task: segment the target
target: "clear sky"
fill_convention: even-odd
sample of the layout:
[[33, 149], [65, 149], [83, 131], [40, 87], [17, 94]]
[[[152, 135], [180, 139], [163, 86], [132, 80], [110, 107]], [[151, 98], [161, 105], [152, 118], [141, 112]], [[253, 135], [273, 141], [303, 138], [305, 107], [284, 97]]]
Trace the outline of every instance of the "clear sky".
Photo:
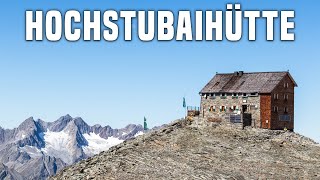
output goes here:
[[[96, 123], [118, 127], [122, 127], [129, 123], [143, 123], [143, 116], [147, 117], [150, 126], [166, 123], [183, 116], [182, 99], [186, 95], [187, 104], [199, 106], [200, 99], [198, 93], [205, 84], [213, 77], [216, 72], [232, 72], [237, 70], [250, 71], [284, 71], [289, 70], [299, 86], [296, 90], [295, 123], [295, 131], [320, 141], [320, 127], [318, 111], [320, 99], [319, 69], [320, 65], [319, 59], [320, 25], [317, 13], [320, 2], [316, 1], [268, 0], [227, 1], [219, 0], [201, 0], [197, 1], [185, 0], [165, 0], [161, 1], [151, 0], [130, 1], [126, 0], [93, 0], [89, 1], [71, 0], [42, 1], [34, 0], [22, 1], [12, 0], [2, 2], [0, 14], [0, 47], [0, 126], [7, 128], [15, 127], [28, 117], [40, 118], [46, 121], [53, 121], [63, 115], [80, 116], [91, 125]], [[295, 30], [296, 38], [295, 42], [265, 42], [265, 20], [259, 20], [257, 30], [257, 42], [247, 42], [246, 31], [247, 22], [244, 22], [244, 37], [240, 42], [232, 43], [225, 40], [221, 42], [142, 42], [137, 40], [136, 29], [133, 25], [133, 42], [124, 42], [122, 35], [117, 42], [78, 42], [72, 43], [64, 41], [56, 42], [25, 42], [25, 10], [39, 10], [57, 9], [63, 11], [70, 9], [83, 10], [105, 10], [109, 9], [124, 10], [171, 10], [175, 12], [179, 10], [226, 10], [226, 2], [241, 2], [243, 10], [294, 9], [296, 14], [295, 21], [296, 26]], [[275, 39], [279, 39], [279, 19], [276, 24]], [[123, 34], [122, 21], [119, 21], [120, 34]]]

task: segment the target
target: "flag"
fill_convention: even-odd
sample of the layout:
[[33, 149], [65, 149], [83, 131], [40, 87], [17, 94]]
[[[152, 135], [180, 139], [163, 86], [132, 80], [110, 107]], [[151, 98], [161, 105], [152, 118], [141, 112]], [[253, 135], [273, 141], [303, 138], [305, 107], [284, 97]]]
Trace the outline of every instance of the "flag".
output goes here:
[[186, 101], [184, 96], [183, 99], [183, 108], [186, 108]]
[[144, 117], [144, 130], [148, 130], [146, 117]]

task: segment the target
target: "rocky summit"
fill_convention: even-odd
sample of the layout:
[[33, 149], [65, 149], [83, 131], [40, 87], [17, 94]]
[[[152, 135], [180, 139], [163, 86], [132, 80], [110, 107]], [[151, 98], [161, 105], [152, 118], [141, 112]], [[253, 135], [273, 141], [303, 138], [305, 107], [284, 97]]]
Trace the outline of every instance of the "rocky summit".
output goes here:
[[81, 117], [73, 118], [69, 115], [66, 115], [53, 122], [46, 122], [42, 120], [36, 120], [29, 118], [19, 125], [19, 127], [12, 129], [4, 129], [0, 127], [0, 179], [12, 179], [16, 180], [33, 179], [45, 179], [56, 174], [61, 169], [66, 166], [87, 158], [106, 150], [113, 146], [143, 133], [143, 127], [140, 125], [129, 124], [125, 128], [117, 129], [113, 129], [109, 126], [103, 126], [99, 125], [89, 126]]
[[134, 139], [128, 140], [86, 160], [81, 161], [60, 171], [56, 176], [50, 178], [55, 180], [62, 179], [177, 179], [290, 179], [320, 179], [320, 146], [312, 140], [293, 132], [285, 131], [278, 131], [248, 128], [242, 129], [238, 129], [230, 125], [214, 125], [197, 127], [185, 120], [180, 120], [158, 130], [147, 133]]

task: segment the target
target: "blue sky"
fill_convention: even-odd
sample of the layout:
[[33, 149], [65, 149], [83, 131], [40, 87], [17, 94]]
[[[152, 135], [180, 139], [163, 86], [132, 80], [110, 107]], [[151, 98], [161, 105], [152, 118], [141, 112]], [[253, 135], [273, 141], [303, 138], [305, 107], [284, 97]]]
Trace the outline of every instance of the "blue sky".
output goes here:
[[[216, 72], [232, 72], [236, 70], [253, 71], [284, 71], [289, 70], [299, 85], [296, 91], [295, 131], [320, 141], [320, 127], [318, 109], [320, 86], [318, 79], [320, 75], [319, 48], [319, 37], [320, 27], [316, 11], [320, 3], [312, 1], [271, 0], [265, 1], [215, 1], [203, 0], [197, 1], [181, 0], [171, 1], [167, 0], [161, 1], [143, 0], [139, 1], [119, 0], [102, 1], [98, 0], [86, 1], [73, 0], [39, 1], [34, 0], [24, 1], [13, 0], [2, 3], [0, 14], [1, 27], [0, 32], [1, 44], [0, 55], [0, 126], [8, 128], [15, 127], [25, 119], [31, 116], [49, 121], [55, 120], [63, 115], [81, 116], [91, 125], [98, 123], [115, 127], [122, 127], [129, 123], [143, 123], [143, 116], [147, 117], [150, 126], [163, 124], [183, 116], [182, 99], [185, 95], [188, 105], [199, 105], [200, 99], [198, 93]], [[294, 9], [296, 14], [295, 21], [296, 26], [295, 30], [296, 38], [295, 42], [265, 42], [265, 20], [257, 21], [257, 42], [248, 42], [245, 31], [242, 41], [234, 43], [225, 41], [219, 42], [159, 42], [155, 41], [146, 43], [138, 41], [134, 28], [133, 32], [134, 41], [125, 43], [121, 35], [116, 42], [80, 42], [73, 43], [62, 41], [54, 43], [50, 42], [25, 42], [24, 16], [25, 10], [40, 10], [57, 9], [63, 11], [70, 9], [85, 10], [105, 10], [109, 9], [124, 10], [171, 10], [175, 12], [179, 10], [226, 10], [226, 2], [241, 2], [243, 10]], [[279, 27], [275, 32], [275, 39], [279, 39]], [[124, 32], [120, 21], [120, 35]], [[245, 28], [248, 23], [244, 22]]]

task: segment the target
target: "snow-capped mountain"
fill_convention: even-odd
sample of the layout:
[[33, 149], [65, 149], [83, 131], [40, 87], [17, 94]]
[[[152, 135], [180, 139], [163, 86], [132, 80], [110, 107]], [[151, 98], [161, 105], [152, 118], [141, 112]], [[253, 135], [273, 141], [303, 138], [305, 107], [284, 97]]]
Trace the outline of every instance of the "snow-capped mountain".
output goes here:
[[135, 136], [143, 134], [143, 126], [131, 124], [121, 129], [113, 129], [109, 126], [102, 127], [101, 125], [90, 126], [81, 118], [73, 118], [69, 115], [66, 115], [53, 122], [47, 122], [40, 120], [35, 121], [32, 117], [27, 119], [16, 128], [12, 129], [4, 129], [0, 127], [0, 179], [44, 179], [55, 174], [64, 167], [109, 149], [109, 148]]

